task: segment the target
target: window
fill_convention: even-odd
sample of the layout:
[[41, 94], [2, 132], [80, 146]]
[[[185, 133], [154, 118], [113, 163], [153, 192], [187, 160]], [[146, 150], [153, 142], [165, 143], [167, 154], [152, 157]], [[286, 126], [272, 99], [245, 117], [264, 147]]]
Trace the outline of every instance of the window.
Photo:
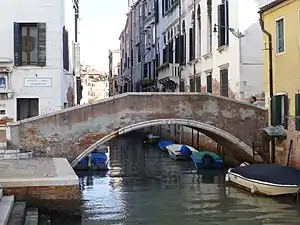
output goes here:
[[182, 92], [185, 92], [185, 81], [181, 79], [180, 82], [179, 88], [180, 90], [178, 91]]
[[37, 98], [17, 98], [17, 119], [18, 121], [24, 119], [32, 117], [40, 115], [39, 114], [39, 99]]
[[6, 111], [4, 109], [0, 109], [0, 115], [2, 115], [2, 116], [6, 114]]
[[282, 18], [277, 20], [276, 21], [276, 53], [283, 53], [285, 51], [284, 34], [284, 19]]
[[220, 70], [220, 95], [226, 97], [228, 97], [228, 91], [229, 93], [228, 88], [228, 70], [227, 68], [225, 69]]
[[196, 85], [195, 83], [196, 87], [196, 92], [201, 92], [201, 77], [199, 76], [200, 77], [196, 77], [195, 81]]
[[195, 77], [190, 77], [190, 92], [195, 92]]
[[46, 66], [46, 23], [14, 23], [14, 60], [15, 66], [29, 65]]
[[212, 93], [212, 73], [210, 72], [207, 76], [206, 80], [207, 78], [206, 83], [207, 83], [206, 88], [207, 93]]
[[207, 0], [207, 32], [208, 38], [207, 49], [207, 53], [211, 53], [212, 51], [212, 0]]
[[[289, 103], [288, 95], [284, 94], [273, 95], [272, 100], [273, 104], [272, 112], [274, 126], [283, 125], [285, 129], [288, 129], [288, 125]], [[295, 104], [297, 107], [297, 102]], [[297, 111], [296, 112], [297, 114]]]

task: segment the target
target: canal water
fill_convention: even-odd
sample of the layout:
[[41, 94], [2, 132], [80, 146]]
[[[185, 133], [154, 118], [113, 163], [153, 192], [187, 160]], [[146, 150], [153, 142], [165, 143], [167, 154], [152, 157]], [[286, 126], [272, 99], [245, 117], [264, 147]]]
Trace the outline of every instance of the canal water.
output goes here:
[[205, 225], [248, 225], [300, 224], [299, 206], [291, 199], [276, 199], [257, 197], [253, 197], [249, 194], [233, 187], [224, 187], [224, 172], [207, 172], [197, 173], [191, 162], [179, 162], [170, 160], [168, 154], [161, 151], [156, 147], [143, 145], [142, 138], [135, 136], [127, 136], [110, 143], [110, 168], [109, 172], [78, 173], [83, 194], [82, 209], [82, 222], [69, 221], [59, 222], [59, 224], [75, 224], [90, 225], [94, 224], [109, 225]]

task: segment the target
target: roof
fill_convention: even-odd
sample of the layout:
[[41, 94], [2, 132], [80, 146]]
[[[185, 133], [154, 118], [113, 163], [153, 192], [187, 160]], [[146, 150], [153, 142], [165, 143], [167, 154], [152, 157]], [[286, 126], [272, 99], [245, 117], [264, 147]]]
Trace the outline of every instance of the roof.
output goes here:
[[276, 0], [274, 1], [273, 1], [270, 3], [260, 8], [259, 13], [262, 13], [267, 11], [281, 4], [282, 3], [286, 2], [288, 0]]

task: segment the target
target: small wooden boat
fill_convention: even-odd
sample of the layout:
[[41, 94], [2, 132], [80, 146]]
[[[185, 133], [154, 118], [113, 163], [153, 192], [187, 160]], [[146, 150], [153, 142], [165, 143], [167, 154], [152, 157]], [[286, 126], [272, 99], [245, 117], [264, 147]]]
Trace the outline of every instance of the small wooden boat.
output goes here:
[[276, 164], [252, 164], [228, 170], [225, 176], [225, 180], [248, 190], [253, 194], [255, 193], [272, 196], [294, 194], [298, 194], [300, 190], [300, 171], [292, 167], [283, 166]]
[[108, 170], [109, 159], [108, 155], [109, 147], [107, 146], [101, 146], [91, 153], [86, 157], [79, 162], [75, 168], [77, 170]]
[[190, 159], [190, 155], [193, 153], [191, 152], [198, 151], [192, 147], [187, 145], [177, 144], [173, 144], [171, 145], [166, 146], [166, 150], [167, 149], [171, 159], [178, 160], [185, 160]]
[[195, 165], [195, 166], [198, 170], [205, 169], [222, 169], [223, 167], [223, 161], [218, 155], [213, 152], [207, 151], [201, 151], [199, 152], [192, 152], [191, 157]]
[[156, 136], [152, 134], [150, 134], [146, 136], [144, 142], [146, 144], [155, 144], [159, 142], [160, 138], [160, 136]]
[[163, 140], [165, 141], [160, 141], [158, 144], [161, 150], [166, 151], [167, 151], [167, 148], [166, 148], [168, 145], [175, 144], [173, 141], [169, 140]]

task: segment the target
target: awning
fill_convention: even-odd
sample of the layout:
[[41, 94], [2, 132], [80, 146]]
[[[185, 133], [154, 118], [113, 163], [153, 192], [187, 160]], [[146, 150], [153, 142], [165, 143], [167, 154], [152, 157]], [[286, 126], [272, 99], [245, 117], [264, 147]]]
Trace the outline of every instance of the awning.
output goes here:
[[262, 129], [263, 134], [265, 135], [266, 139], [270, 141], [273, 138], [278, 138], [282, 140], [286, 139], [287, 135], [283, 126], [281, 125], [277, 125], [279, 126], [269, 126]]

